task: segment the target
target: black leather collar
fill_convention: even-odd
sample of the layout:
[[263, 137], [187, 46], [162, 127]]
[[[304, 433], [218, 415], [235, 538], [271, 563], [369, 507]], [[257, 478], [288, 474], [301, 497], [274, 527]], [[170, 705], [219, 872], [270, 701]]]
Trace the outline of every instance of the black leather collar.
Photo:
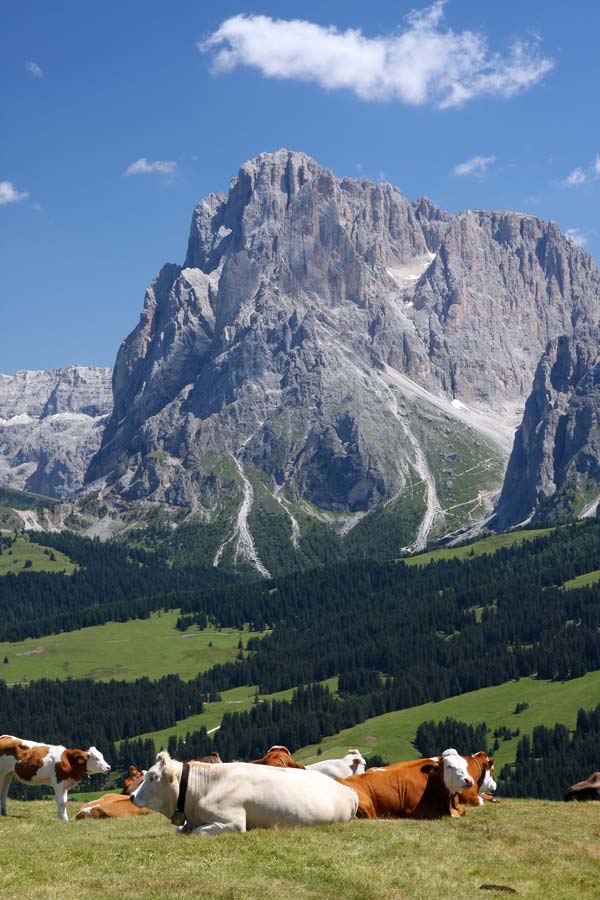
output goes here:
[[185, 761], [182, 765], [182, 771], [176, 810], [171, 819], [172, 824], [179, 826], [184, 825], [186, 821], [185, 812], [185, 802], [187, 790], [190, 765]]

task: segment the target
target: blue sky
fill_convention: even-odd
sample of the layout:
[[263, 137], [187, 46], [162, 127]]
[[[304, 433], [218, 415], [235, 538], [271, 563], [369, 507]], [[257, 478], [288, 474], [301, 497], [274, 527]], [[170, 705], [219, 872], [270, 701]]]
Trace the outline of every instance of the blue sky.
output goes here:
[[[260, 152], [285, 147], [308, 152], [338, 175], [390, 180], [410, 198], [424, 194], [452, 212], [471, 207], [519, 209], [556, 220], [600, 260], [600, 128], [598, 118], [600, 74], [600, 3], [585, 0], [569, 5], [557, 0], [505, 0], [503, 4], [466, 0], [449, 0], [445, 5], [419, 2], [256, 2], [163, 2], [132, 0], [89, 5], [69, 0], [4, 0], [0, 36], [0, 292], [3, 332], [0, 372], [75, 364], [112, 365], [119, 344], [138, 319], [146, 286], [165, 261], [183, 261], [192, 209], [210, 191], [225, 190], [242, 162]], [[203, 53], [196, 45], [212, 39]]]

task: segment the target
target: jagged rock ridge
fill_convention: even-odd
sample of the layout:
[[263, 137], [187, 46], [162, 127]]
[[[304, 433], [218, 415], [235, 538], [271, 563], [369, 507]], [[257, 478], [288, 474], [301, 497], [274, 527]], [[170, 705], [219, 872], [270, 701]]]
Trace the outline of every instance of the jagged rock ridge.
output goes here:
[[66, 498], [81, 486], [89, 461], [100, 446], [103, 430], [112, 407], [111, 368], [70, 366], [65, 368], [41, 371], [18, 371], [14, 376], [0, 375], [0, 485], [36, 492], [59, 498]]
[[581, 326], [569, 337], [563, 336], [550, 342], [537, 368], [531, 394], [527, 401], [522, 423], [517, 433], [496, 515], [496, 526], [509, 527], [524, 521], [556, 520], [595, 513], [600, 499], [600, 333], [597, 327]]

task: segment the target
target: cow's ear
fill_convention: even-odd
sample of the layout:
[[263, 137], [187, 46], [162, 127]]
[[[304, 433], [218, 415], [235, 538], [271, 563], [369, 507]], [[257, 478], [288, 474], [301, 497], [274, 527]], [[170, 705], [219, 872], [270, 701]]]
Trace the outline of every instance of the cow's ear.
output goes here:
[[425, 763], [421, 768], [421, 772], [427, 775], [433, 775], [438, 772], [440, 767], [438, 763]]
[[494, 757], [490, 757], [489, 760], [489, 764], [490, 768], [493, 768], [495, 764], [495, 759]]
[[86, 755], [82, 754], [81, 754], [77, 756], [75, 760], [76, 764], [80, 765], [84, 765], [86, 763], [87, 759]]

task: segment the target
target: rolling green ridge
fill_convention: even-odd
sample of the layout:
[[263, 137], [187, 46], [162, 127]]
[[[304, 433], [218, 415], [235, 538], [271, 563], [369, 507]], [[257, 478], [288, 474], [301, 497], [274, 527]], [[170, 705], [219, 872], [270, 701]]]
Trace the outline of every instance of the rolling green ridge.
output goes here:
[[[520, 728], [521, 736], [531, 733], [536, 725], [559, 722], [570, 728], [574, 727], [578, 708], [593, 708], [600, 700], [600, 670], [565, 683], [541, 681], [534, 678], [525, 678], [494, 687], [486, 688], [437, 702], [392, 712], [367, 720], [359, 725], [323, 739], [320, 745], [323, 755], [317, 756], [317, 745], [302, 747], [294, 755], [304, 763], [341, 756], [350, 748], [356, 747], [365, 755], [377, 753], [390, 762], [413, 758], [417, 755], [413, 743], [417, 728], [423, 721], [432, 720], [436, 722], [449, 717], [475, 725], [484, 721], [490, 729], [490, 744], [494, 729], [505, 726], [513, 730]], [[506, 741], [500, 740], [500, 747], [496, 753], [497, 771], [505, 764], [513, 762], [519, 737]], [[514, 714], [516, 703], [529, 703], [529, 708], [518, 714]], [[457, 748], [460, 752], [473, 752], [480, 748]]]
[[[600, 584], [568, 591], [556, 586], [596, 570], [600, 551], [600, 525], [592, 520], [578, 526], [509, 534], [507, 546], [495, 536], [453, 551], [450, 559], [433, 557], [428, 565], [398, 565], [397, 561], [357, 560], [265, 581], [212, 582], [208, 590], [194, 587], [216, 576], [212, 569], [172, 567], [161, 553], [52, 535], [50, 546], [67, 551], [80, 566], [73, 578], [33, 573], [38, 596], [21, 598], [31, 609], [76, 608], [78, 595], [72, 591], [65, 606], [63, 593], [72, 583], [88, 603], [89, 616], [106, 615], [104, 596], [115, 587], [122, 593], [117, 618], [123, 621], [102, 631], [118, 652], [116, 661], [100, 646], [100, 668], [90, 656], [90, 632], [79, 632], [88, 653], [85, 672], [101, 680], [117, 674], [128, 679], [91, 682], [72, 677], [53, 683], [34, 678], [26, 687], [0, 685], [6, 730], [19, 734], [39, 734], [43, 724], [48, 739], [78, 742], [93, 734], [95, 743], [110, 745], [142, 735], [185, 737], [191, 755], [202, 755], [212, 743], [205, 733], [220, 724], [213, 743], [225, 759], [255, 758], [272, 743], [337, 753], [332, 737], [344, 732], [343, 741], [394, 760], [413, 756], [416, 728], [425, 720], [450, 718], [475, 724], [485, 721], [491, 733], [500, 727], [526, 734], [538, 724], [571, 723], [577, 709], [596, 705], [588, 687], [600, 671]], [[222, 623], [233, 636], [228, 659], [213, 664], [187, 659], [207, 621]], [[168, 656], [159, 672], [180, 672], [151, 682], [135, 680], [135, 674], [151, 674], [147, 666], [127, 671], [118, 657], [124, 629], [132, 629], [132, 651], [158, 658], [161, 644]], [[238, 653], [239, 628], [250, 621], [265, 636], [258, 640], [248, 635], [243, 654]], [[138, 754], [144, 766], [153, 755], [152, 740], [146, 739], [125, 751]], [[138, 638], [135, 614], [150, 630], [168, 625], [168, 635]], [[182, 609], [176, 632], [165, 615], [147, 615], [160, 608]], [[15, 601], [6, 607], [19, 634], [21, 606]], [[60, 707], [71, 712], [59, 722], [48, 698], [60, 698]], [[514, 746], [501, 742], [499, 763], [513, 758]], [[322, 683], [339, 676], [337, 695], [330, 692]], [[11, 587], [31, 583], [28, 578], [0, 579]], [[129, 585], [133, 585], [140, 599], [128, 604]], [[528, 704], [525, 714], [514, 718], [516, 704]], [[145, 597], [150, 581], [157, 593]], [[256, 685], [264, 702], [255, 704]], [[382, 733], [369, 731], [384, 722]], [[35, 654], [39, 666], [47, 654]]]
[[452, 547], [446, 547], [401, 559], [407, 566], [424, 566], [430, 563], [445, 560], [467, 560], [485, 554], [493, 554], [501, 549], [511, 547], [549, 534], [554, 530], [550, 528], [516, 530], [512, 532], [490, 535], [472, 543]]
[[[223, 717], [227, 713], [241, 712], [250, 709], [254, 704], [258, 689], [254, 686], [242, 686], [221, 693], [221, 700], [214, 702], [205, 702], [203, 713], [178, 721], [175, 726], [158, 731], [146, 733], [135, 738], [152, 739], [158, 749], [166, 747], [169, 738], [173, 735], [184, 738], [187, 733], [198, 730], [203, 727], [209, 731], [220, 725]], [[295, 689], [290, 689], [271, 694], [258, 694], [259, 701], [287, 700], [291, 699]], [[333, 691], [337, 690], [338, 679], [334, 677], [326, 680], [322, 683]]]
[[[57, 822], [55, 802], [49, 800], [27, 803], [9, 802], [9, 817], [2, 822], [3, 862], [0, 872], [0, 890], [5, 900], [54, 900], [67, 896], [76, 900], [118, 896], [122, 900], [164, 900], [169, 897], [211, 900], [257, 900], [277, 896], [298, 900], [442, 900], [453, 897], [469, 900], [505, 897], [506, 893], [480, 890], [483, 884], [510, 887], [526, 900], [597, 900], [599, 856], [597, 804], [566, 804], [520, 799], [469, 810], [464, 818], [435, 821], [362, 821], [308, 828], [279, 828], [224, 835], [212, 840], [178, 835], [167, 819], [157, 814], [128, 819]], [[72, 820], [78, 805], [70, 803]]]
[[591, 572], [584, 574], [578, 576], [565, 582], [563, 586], [567, 589], [575, 589], [584, 587], [598, 583], [600, 580], [600, 570], [596, 570]]
[[[186, 680], [218, 663], [234, 660], [238, 651], [239, 631], [231, 629], [198, 631], [195, 627], [184, 634], [174, 628], [179, 612], [174, 611], [155, 613], [146, 619], [112, 623], [15, 643], [0, 642], [0, 661], [8, 656], [9, 664], [0, 664], [0, 677], [9, 682], [23, 682], [44, 678], [60, 679], [73, 678], [91, 678], [104, 681], [114, 678], [130, 680], [144, 676], [154, 679], [174, 673]], [[250, 637], [261, 637], [260, 633], [245, 631], [242, 636], [244, 647]]]
[[0, 486], [0, 505], [4, 507], [10, 507], [14, 509], [25, 510], [36, 508], [51, 508], [60, 504], [61, 500], [32, 492], [22, 491]]
[[[8, 548], [3, 548], [0, 554], [0, 576], [10, 573], [17, 574], [23, 573], [26, 575], [36, 572], [61, 573], [70, 575], [76, 570], [76, 564], [65, 554], [58, 550], [52, 550], [18, 536]], [[27, 561], [31, 561], [31, 566], [26, 566]], [[55, 557], [52, 560], [51, 554]]]

